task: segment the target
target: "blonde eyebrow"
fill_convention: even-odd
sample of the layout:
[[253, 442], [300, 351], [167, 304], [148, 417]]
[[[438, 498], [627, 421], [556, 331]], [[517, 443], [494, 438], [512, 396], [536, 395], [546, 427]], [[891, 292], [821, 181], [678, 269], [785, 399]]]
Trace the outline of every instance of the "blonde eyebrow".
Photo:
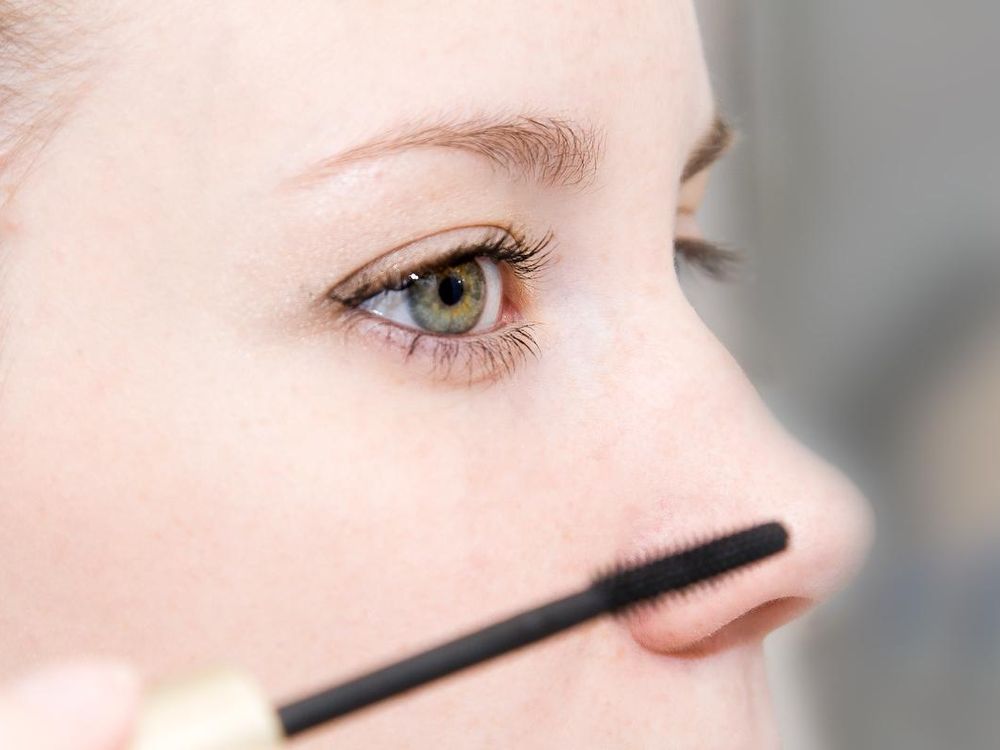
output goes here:
[[734, 137], [734, 132], [732, 128], [720, 115], [716, 114], [711, 125], [699, 140], [688, 159], [682, 172], [681, 183], [685, 182], [707, 169], [722, 156], [731, 145]]
[[414, 148], [437, 147], [456, 149], [480, 155], [510, 174], [545, 184], [570, 187], [586, 185], [594, 178], [603, 149], [604, 135], [597, 129], [572, 120], [553, 117], [520, 116], [507, 119], [493, 120], [478, 118], [463, 121], [406, 127], [318, 161], [287, 181], [293, 187], [307, 187], [331, 177], [350, 163], [385, 156]]

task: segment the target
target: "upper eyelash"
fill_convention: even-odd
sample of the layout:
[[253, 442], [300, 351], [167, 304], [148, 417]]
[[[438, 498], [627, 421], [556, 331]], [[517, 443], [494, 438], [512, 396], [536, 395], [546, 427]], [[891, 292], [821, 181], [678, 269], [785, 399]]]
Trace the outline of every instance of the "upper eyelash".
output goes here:
[[[552, 261], [552, 242], [554, 238], [554, 232], [549, 231], [533, 244], [528, 244], [523, 236], [510, 233], [498, 238], [498, 243], [487, 253], [477, 253], [487, 255], [495, 260], [506, 262], [517, 277], [523, 281], [527, 281], [536, 277]], [[473, 250], [467, 259], [473, 258], [477, 254]]]
[[[428, 263], [414, 267], [402, 273], [399, 280], [373, 279], [347, 297], [329, 293], [331, 299], [351, 307], [356, 307], [375, 294], [384, 291], [398, 291], [406, 288], [412, 281], [411, 275], [425, 275], [479, 257], [488, 257], [497, 262], [504, 261], [521, 281], [528, 281], [538, 275], [551, 261], [554, 233], [550, 231], [535, 243], [528, 245], [523, 236], [509, 229], [492, 242], [467, 243], [458, 246], [444, 255]], [[740, 252], [700, 238], [679, 237], [674, 240], [675, 264], [682, 259], [696, 266], [710, 277], [722, 281], [731, 281], [745, 257]]]
[[413, 276], [423, 276], [469, 261], [477, 257], [486, 257], [497, 262], [505, 262], [517, 278], [526, 282], [536, 277], [552, 260], [552, 242], [555, 234], [550, 231], [537, 241], [531, 244], [520, 234], [509, 229], [492, 241], [465, 243], [457, 246], [443, 255], [424, 264], [411, 267], [399, 273], [398, 278], [378, 277], [367, 281], [349, 295], [345, 296], [330, 292], [327, 297], [349, 307], [356, 307], [371, 297], [382, 292], [403, 290], [413, 283]]
[[735, 277], [738, 269], [744, 261], [744, 257], [741, 252], [700, 238], [684, 237], [679, 237], [674, 240], [675, 265], [679, 265], [681, 259], [697, 267], [712, 278], [721, 281], [732, 281]]

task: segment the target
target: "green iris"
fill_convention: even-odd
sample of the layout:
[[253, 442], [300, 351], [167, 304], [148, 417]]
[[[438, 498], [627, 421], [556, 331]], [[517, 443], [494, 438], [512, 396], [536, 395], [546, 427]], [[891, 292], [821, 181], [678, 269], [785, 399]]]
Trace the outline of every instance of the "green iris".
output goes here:
[[416, 323], [430, 332], [444, 334], [462, 333], [471, 329], [479, 319], [485, 306], [486, 280], [478, 261], [471, 260], [419, 277], [408, 287], [407, 302], [411, 316]]

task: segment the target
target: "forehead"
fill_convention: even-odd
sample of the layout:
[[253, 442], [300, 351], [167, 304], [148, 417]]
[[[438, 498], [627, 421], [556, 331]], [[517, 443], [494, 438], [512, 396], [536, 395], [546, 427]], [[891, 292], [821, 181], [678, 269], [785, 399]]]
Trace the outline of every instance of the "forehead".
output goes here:
[[157, 115], [182, 132], [191, 126], [191, 117], [214, 124], [213, 131], [281, 149], [286, 159], [290, 150], [344, 148], [404, 121], [497, 113], [544, 113], [591, 120], [608, 129], [656, 126], [673, 134], [697, 134], [711, 119], [710, 95], [693, 9], [687, 0], [552, 2], [403, 2], [307, 0], [285, 3], [257, 0], [217, 0], [211, 3], [181, 1], [155, 4], [133, 14], [122, 26], [123, 54], [132, 59], [118, 70], [126, 85], [137, 92], [130, 100], [133, 111], [141, 110], [144, 98]]

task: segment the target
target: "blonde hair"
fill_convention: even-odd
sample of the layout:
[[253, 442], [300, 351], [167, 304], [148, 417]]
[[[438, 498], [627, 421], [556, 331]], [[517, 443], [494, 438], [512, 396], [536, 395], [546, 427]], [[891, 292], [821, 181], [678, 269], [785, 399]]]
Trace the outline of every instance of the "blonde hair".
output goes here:
[[68, 104], [73, 98], [86, 63], [83, 45], [79, 43], [83, 30], [70, 3], [53, 0], [0, 0], [0, 209], [6, 203], [68, 111]]

